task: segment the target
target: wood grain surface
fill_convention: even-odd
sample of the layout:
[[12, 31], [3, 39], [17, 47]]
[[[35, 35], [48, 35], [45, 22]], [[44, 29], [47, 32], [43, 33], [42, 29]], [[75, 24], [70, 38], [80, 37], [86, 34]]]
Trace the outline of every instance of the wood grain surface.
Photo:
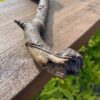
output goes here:
[[[33, 95], [36, 95], [43, 87], [46, 83], [52, 76], [48, 73], [44, 71], [39, 71], [42, 69], [38, 69], [32, 58], [28, 52], [28, 51], [24, 45], [24, 35], [22, 30], [15, 24], [13, 20], [16, 19], [21, 20], [30, 21], [34, 15], [36, 11], [37, 6], [33, 1], [27, 0], [4, 0], [6, 1], [0, 3], [0, 100], [8, 100], [12, 99], [21, 100], [31, 100]], [[58, 51], [68, 47], [71, 47], [75, 49], [79, 49], [82, 45], [86, 44], [91, 35], [94, 33], [97, 28], [100, 28], [100, 0], [49, 0], [50, 2], [49, 8], [50, 6], [49, 12], [46, 31], [47, 32], [43, 33], [43, 37], [48, 44]]]

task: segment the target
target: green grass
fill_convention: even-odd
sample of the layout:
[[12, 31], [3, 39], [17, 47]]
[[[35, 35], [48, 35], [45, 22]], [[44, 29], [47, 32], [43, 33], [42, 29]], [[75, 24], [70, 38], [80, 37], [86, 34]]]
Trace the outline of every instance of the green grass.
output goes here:
[[82, 68], [77, 76], [66, 76], [68, 77], [64, 80], [62, 80], [58, 78], [53, 78], [48, 82], [38, 96], [37, 96], [32, 100], [100, 100], [100, 30], [98, 30], [92, 37], [89, 41], [87, 45], [88, 46], [84, 46], [79, 50], [84, 56], [84, 64], [83, 68]]

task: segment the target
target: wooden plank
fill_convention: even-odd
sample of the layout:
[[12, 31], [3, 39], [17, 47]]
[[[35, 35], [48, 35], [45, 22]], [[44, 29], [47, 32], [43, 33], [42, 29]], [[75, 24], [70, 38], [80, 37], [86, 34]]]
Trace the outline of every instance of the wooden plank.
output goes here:
[[[53, 33], [54, 48], [58, 49], [56, 50], [65, 49], [63, 48], [68, 47], [76, 41], [81, 37], [83, 37], [83, 36], [91, 27], [93, 28], [97, 21], [98, 22], [100, 19], [100, 0], [94, 0], [88, 1], [90, 0], [83, 0], [85, 1], [80, 0], [80, 2], [77, 2], [75, 5], [74, 2], [72, 6], [68, 5], [71, 7], [66, 6], [57, 13], [55, 14], [54, 19], [53, 31], [54, 35]], [[63, 5], [63, 3], [61, 2], [59, 3]], [[69, 2], [67, 1], [62, 1], [65, 2]], [[64, 38], [65, 37], [67, 38]]]
[[[13, 19], [22, 19], [27, 21], [31, 20], [36, 10], [37, 6], [36, 4], [29, 0], [6, 0], [5, 2], [1, 3], [0, 4], [0, 96], [1, 100], [8, 100], [12, 98], [18, 100], [31, 100], [32, 96], [37, 94], [46, 83], [52, 76], [48, 73], [44, 71], [39, 72], [41, 71], [40, 70], [36, 68], [36, 66], [33, 61], [25, 46], [24, 45], [24, 39], [23, 32], [13, 21]], [[87, 41], [93, 33], [97, 28], [100, 28], [100, 0], [58, 0], [60, 1], [54, 0], [50, 0], [50, 8], [47, 25], [46, 34], [44, 34], [44, 38], [53, 48], [57, 50], [61, 50], [65, 48], [66, 47], [71, 47], [77, 49], [82, 45], [87, 42]]]
[[24, 45], [24, 40], [23, 31], [19, 28], [17, 26], [14, 22], [14, 19], [22, 19], [27, 21], [27, 20], [31, 19], [34, 14], [36, 10], [37, 5], [34, 3], [30, 1], [26, 0], [7, 0], [4, 2], [0, 3], [0, 96], [1, 100], [5, 100], [10, 99], [20, 91], [24, 88], [25, 88], [27, 84], [28, 84], [39, 74], [39, 70], [36, 67], [33, 61], [33, 60], [27, 50], [25, 46]]

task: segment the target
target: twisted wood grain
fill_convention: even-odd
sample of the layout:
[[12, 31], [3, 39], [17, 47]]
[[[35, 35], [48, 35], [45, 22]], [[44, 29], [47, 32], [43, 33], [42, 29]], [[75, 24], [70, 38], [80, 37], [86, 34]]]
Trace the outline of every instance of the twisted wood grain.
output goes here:
[[61, 52], [56, 52], [51, 49], [49, 45], [47, 45], [46, 41], [45, 43], [41, 35], [41, 32], [44, 32], [45, 28], [46, 21], [48, 12], [48, 6], [49, 0], [40, 0], [36, 14], [32, 21], [28, 23], [23, 23], [25, 22], [15, 20], [16, 23], [23, 29], [25, 33], [26, 45], [34, 60], [44, 69], [51, 73], [55, 76], [57, 76], [63, 78], [67, 75], [70, 74], [76, 74], [78, 71], [80, 67], [81, 69], [82, 63], [82, 56], [77, 52], [69, 48], [68, 48]]

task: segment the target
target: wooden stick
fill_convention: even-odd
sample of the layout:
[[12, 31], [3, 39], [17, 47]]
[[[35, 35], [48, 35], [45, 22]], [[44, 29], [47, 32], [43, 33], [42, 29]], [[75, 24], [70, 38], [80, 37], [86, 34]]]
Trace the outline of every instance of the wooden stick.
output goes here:
[[43, 33], [45, 29], [45, 25], [48, 11], [48, 6], [49, 0], [40, 0], [39, 5], [35, 16], [32, 21], [33, 22], [25, 23], [24, 22], [15, 20], [16, 23], [24, 30], [25, 34], [26, 46], [31, 54], [33, 58], [41, 67], [49, 72], [55, 76], [57, 76], [63, 78], [67, 75], [70, 74], [75, 74], [79, 71], [78, 70], [82, 65], [82, 56], [77, 52], [69, 48], [68, 48], [61, 52], [56, 53], [55, 51], [54, 51], [45, 43], [40, 34], [42, 31]]

